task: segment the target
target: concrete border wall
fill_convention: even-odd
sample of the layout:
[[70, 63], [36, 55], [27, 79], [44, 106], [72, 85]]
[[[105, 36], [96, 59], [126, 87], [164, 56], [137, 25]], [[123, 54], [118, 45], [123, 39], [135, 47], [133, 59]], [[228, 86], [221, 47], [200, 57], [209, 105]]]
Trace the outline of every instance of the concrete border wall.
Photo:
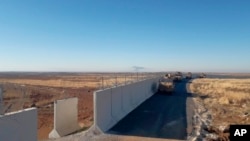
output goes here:
[[1, 86], [0, 87], [0, 115], [3, 115], [4, 113], [4, 109], [3, 96], [3, 92]]
[[50, 132], [49, 137], [50, 138], [58, 138], [67, 135], [76, 131], [80, 129], [80, 127], [78, 124], [78, 98], [67, 98], [69, 99], [58, 100], [54, 102], [54, 129]]
[[140, 81], [135, 83], [124, 85], [119, 86], [103, 90], [95, 91], [94, 94], [94, 127], [99, 130], [103, 132], [106, 132], [129, 113], [150, 97], [157, 91], [159, 78], [153, 78], [155, 79], [151, 79]]
[[35, 108], [28, 108], [30, 109], [26, 109], [15, 112], [7, 113], [4, 115], [0, 116], [0, 141], [36, 141], [37, 139], [37, 109]]

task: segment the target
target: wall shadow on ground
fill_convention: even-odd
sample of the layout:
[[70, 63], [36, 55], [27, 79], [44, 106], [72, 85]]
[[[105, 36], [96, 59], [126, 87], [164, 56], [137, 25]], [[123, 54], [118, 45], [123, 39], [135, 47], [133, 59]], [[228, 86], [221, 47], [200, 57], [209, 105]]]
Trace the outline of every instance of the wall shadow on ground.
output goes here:
[[125, 135], [132, 136], [149, 137], [153, 138], [174, 139], [182, 140], [186, 140], [187, 134], [188, 123], [187, 114], [187, 99], [190, 95], [187, 91], [186, 85], [190, 81], [185, 79], [180, 82], [176, 82], [175, 92], [171, 95], [160, 92], [158, 92], [139, 106], [125, 117], [106, 133], [111, 134]]

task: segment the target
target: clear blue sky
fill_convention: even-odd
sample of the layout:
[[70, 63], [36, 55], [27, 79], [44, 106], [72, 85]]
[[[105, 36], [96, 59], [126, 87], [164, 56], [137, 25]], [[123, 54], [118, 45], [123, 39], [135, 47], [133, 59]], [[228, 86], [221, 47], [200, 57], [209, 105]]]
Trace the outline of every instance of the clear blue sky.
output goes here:
[[250, 1], [245, 0], [135, 0], [83, 0], [79, 1], [71, 0], [0, 0], [0, 71], [133, 71], [133, 66], [140, 66], [146, 68], [140, 71], [192, 71], [235, 72], [250, 72]]

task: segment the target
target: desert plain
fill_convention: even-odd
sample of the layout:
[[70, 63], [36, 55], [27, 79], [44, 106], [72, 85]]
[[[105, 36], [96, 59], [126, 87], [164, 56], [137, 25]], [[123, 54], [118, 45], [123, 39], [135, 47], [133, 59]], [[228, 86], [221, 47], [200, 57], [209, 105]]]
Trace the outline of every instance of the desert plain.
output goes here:
[[55, 100], [63, 99], [73, 97], [78, 97], [78, 120], [81, 127], [81, 132], [87, 129], [93, 124], [93, 92], [96, 90], [106, 88], [113, 86], [127, 83], [131, 83], [135, 81], [145, 79], [156, 75], [156, 74], [149, 73], [84, 73], [2, 73], [0, 76], [0, 84], [3, 89], [3, 98], [4, 112], [6, 113], [19, 110], [26, 108], [33, 107], [38, 107], [38, 140], [44, 140], [48, 139], [48, 135], [53, 128], [53, 121], [54, 111], [53, 104]]
[[[0, 82], [4, 95], [3, 99], [5, 113], [31, 107], [38, 107], [38, 140], [42, 141], [48, 139], [48, 134], [53, 128], [53, 102], [56, 100], [72, 97], [78, 97], [78, 120], [81, 127], [81, 131], [88, 129], [93, 123], [93, 92], [96, 90], [117, 85], [128, 83], [141, 79], [145, 79], [160, 74], [155, 74], [147, 73], [143, 74], [129, 73], [37, 73], [34, 74], [30, 73], [10, 73], [6, 74], [0, 74]], [[187, 88], [196, 106], [194, 110], [195, 112], [193, 126], [193, 136], [196, 136], [196, 139], [202, 139], [206, 138], [209, 141], [229, 141], [229, 124], [250, 124], [250, 77], [246, 74], [236, 74], [232, 75], [226, 74], [215, 74], [221, 77], [218, 78], [214, 77], [213, 78], [193, 79], [187, 83]], [[234, 78], [234, 76], [244, 76], [241, 78]], [[230, 78], [222, 78], [226, 75], [230, 76]]]

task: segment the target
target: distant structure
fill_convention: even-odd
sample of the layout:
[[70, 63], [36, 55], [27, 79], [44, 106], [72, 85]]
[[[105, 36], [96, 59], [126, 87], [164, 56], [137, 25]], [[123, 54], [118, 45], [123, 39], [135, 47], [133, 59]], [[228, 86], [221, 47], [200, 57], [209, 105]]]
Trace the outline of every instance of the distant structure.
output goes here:
[[134, 66], [132, 68], [137, 72], [140, 70], [146, 69], [144, 67], [138, 66]]

